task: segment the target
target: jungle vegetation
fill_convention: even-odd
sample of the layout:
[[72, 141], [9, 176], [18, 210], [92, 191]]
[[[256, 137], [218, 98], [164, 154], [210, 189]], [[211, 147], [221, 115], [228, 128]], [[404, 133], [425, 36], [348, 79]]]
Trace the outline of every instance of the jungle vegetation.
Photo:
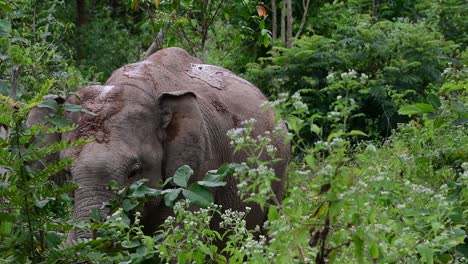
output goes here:
[[[468, 67], [468, 3], [463, 0], [273, 0], [264, 2], [249, 0], [47, 0], [0, 0], [0, 263], [73, 263], [79, 261], [96, 263], [287, 263], [468, 263]], [[175, 214], [158, 233], [151, 235], [142, 233], [138, 210], [147, 199], [163, 194], [139, 181], [128, 187], [109, 184], [116, 194], [109, 206], [111, 213], [107, 218], [95, 210], [89, 221], [79, 222], [72, 218], [73, 191], [78, 187], [72, 183], [56, 184], [48, 178], [68, 167], [72, 161], [64, 159], [37, 170], [30, 164], [52, 153], [88, 142], [64, 142], [42, 147], [31, 144], [31, 138], [42, 134], [69, 131], [76, 127], [60, 115], [53, 117], [49, 126], [26, 127], [25, 120], [31, 108], [42, 104], [45, 94], [67, 95], [86, 85], [104, 82], [114, 70], [125, 64], [138, 61], [159, 48], [180, 46], [207, 63], [223, 66], [258, 86], [271, 99], [264, 107], [271, 108], [287, 123], [293, 156], [289, 167], [286, 198], [280, 203], [270, 203], [260, 194], [269, 193], [274, 175], [254, 168], [242, 168], [246, 173], [233, 174], [240, 166], [227, 164], [212, 175], [239, 178], [239, 192], [242, 197], [262, 204], [268, 212], [268, 221], [256, 230], [245, 229], [244, 212], [225, 211], [215, 205], [208, 205], [196, 212], [187, 209], [191, 201], [178, 197], [168, 198]], [[92, 230], [95, 238], [67, 243], [66, 236], [70, 229]], [[226, 231], [221, 233], [208, 229], [207, 220], [220, 213]], [[269, 148], [255, 140], [246, 140], [238, 148]], [[85, 111], [76, 106], [47, 105], [62, 113], [66, 111]], [[174, 177], [178, 182], [186, 176], [182, 167]], [[234, 136], [248, 138], [249, 122], [242, 133]], [[219, 238], [228, 241], [225, 248], [217, 248]], [[272, 165], [267, 161], [256, 161], [266, 166]]]

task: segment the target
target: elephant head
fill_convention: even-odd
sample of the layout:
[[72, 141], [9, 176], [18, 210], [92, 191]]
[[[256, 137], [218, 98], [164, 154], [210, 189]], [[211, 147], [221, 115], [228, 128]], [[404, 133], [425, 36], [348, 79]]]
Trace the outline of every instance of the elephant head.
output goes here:
[[[76, 140], [80, 138], [94, 138], [93, 142], [83, 146], [61, 151], [60, 156], [72, 158], [74, 162], [70, 168], [71, 180], [80, 187], [75, 192], [74, 216], [79, 219], [87, 219], [91, 209], [98, 208], [111, 197], [112, 193], [107, 189], [109, 181], [113, 180], [123, 186], [139, 179], [148, 179], [150, 187], [174, 175], [177, 168], [188, 164], [194, 171], [193, 181], [200, 179], [207, 170], [214, 169], [227, 162], [243, 162], [248, 158], [244, 152], [233, 153], [226, 132], [241, 125], [241, 121], [253, 118], [257, 121], [251, 137], [256, 137], [275, 128], [274, 112], [263, 112], [259, 106], [267, 100], [258, 88], [227, 70], [220, 67], [203, 64], [180, 48], [168, 48], [157, 52], [142, 62], [126, 65], [115, 71], [105, 85], [89, 86], [81, 89], [75, 94], [58, 103], [76, 104], [96, 114], [92, 115], [82, 112], [71, 112], [65, 116], [79, 126], [73, 131], [58, 135], [49, 135], [39, 143], [60, 140]], [[271, 142], [278, 150], [278, 161], [273, 166], [280, 181], [271, 184], [278, 200], [283, 198], [287, 164], [290, 156], [289, 145], [283, 141], [284, 136], [275, 136]], [[223, 207], [241, 211], [248, 205], [238, 197], [236, 178], [227, 178], [225, 186], [212, 190], [215, 203]], [[171, 214], [171, 210], [161, 205], [158, 200], [150, 202], [141, 214], [146, 233], [153, 231]], [[262, 224], [267, 215], [258, 205], [248, 203], [252, 209], [246, 218], [247, 226], [251, 228]], [[48, 115], [53, 114], [50, 109], [35, 108], [31, 112], [27, 124], [45, 123]], [[91, 236], [85, 233], [74, 233], [71, 238]]]
[[[163, 182], [168, 176], [172, 176], [177, 168], [185, 164], [189, 165], [195, 172], [199, 172], [205, 160], [210, 160], [211, 148], [205, 121], [196, 96], [193, 92], [175, 91], [155, 95], [128, 85], [117, 85], [115, 86], [91, 86], [80, 89], [76, 96], [69, 97], [65, 103], [79, 104], [97, 115], [92, 115], [81, 112], [68, 113], [67, 117], [79, 126], [76, 130], [60, 135], [48, 135], [42, 144], [60, 140], [75, 140], [79, 138], [94, 138], [93, 142], [83, 146], [63, 151], [59, 156], [72, 158], [74, 161], [70, 169], [71, 180], [80, 187], [75, 191], [74, 217], [83, 220], [88, 218], [91, 209], [98, 209], [113, 196], [108, 189], [108, 184], [112, 179], [121, 185], [127, 185], [136, 180], [144, 178], [149, 180], [149, 185], [154, 186], [159, 182]], [[27, 121], [28, 125], [44, 124], [48, 116], [54, 113], [48, 108], [35, 108], [31, 112]], [[162, 224], [149, 213], [142, 212], [146, 230], [150, 230]], [[70, 239], [91, 237], [91, 234], [84, 232], [71, 233]], [[152, 207], [157, 206], [158, 201], [154, 201]], [[145, 216], [152, 219], [145, 221]], [[163, 221], [165, 216], [158, 217]]]

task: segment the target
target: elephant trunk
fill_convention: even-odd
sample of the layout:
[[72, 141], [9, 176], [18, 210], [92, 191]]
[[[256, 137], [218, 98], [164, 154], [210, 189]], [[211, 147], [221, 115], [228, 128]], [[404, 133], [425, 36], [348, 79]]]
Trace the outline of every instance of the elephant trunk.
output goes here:
[[[81, 221], [85, 221], [90, 219], [90, 214], [93, 209], [100, 211], [104, 216], [108, 215], [110, 209], [106, 208], [103, 208], [103, 203], [108, 201], [113, 196], [112, 192], [108, 190], [107, 186], [102, 185], [100, 186], [81, 186], [75, 193], [74, 218]], [[68, 240], [69, 242], [74, 241], [78, 239], [92, 239], [93, 235], [92, 231], [77, 230], [73, 230], [69, 235]]]

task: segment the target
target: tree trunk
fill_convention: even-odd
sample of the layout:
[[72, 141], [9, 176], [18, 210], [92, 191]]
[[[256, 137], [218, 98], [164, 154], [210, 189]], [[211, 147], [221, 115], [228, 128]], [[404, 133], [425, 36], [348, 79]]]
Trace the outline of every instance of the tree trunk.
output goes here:
[[272, 18], [272, 39], [274, 42], [277, 38], [277, 13], [276, 4], [276, 0], [271, 0]]
[[304, 13], [302, 17], [300, 26], [297, 32], [296, 31], [295, 39], [297, 39], [299, 38], [305, 24], [308, 12], [310, 1], [311, 0], [304, 0], [306, 1], [303, 5], [304, 9]]
[[76, 0], [77, 5], [77, 9], [78, 25], [80, 27], [86, 24], [87, 20], [86, 13], [86, 0]]
[[292, 13], [292, 1], [290, 0], [286, 0], [287, 6], [287, 17], [286, 22], [287, 20], [286, 35], [287, 35], [286, 46], [289, 48], [291, 48], [293, 44], [292, 33], [293, 18]]
[[19, 66], [13, 66], [11, 72], [10, 88], [9, 97], [14, 100], [16, 100], [17, 91], [19, 86], [19, 80], [22, 70], [22, 65], [17, 65]]
[[283, 0], [283, 5], [281, 9], [281, 40], [284, 42], [282, 43], [286, 43], [286, 31], [285, 26], [286, 28], [286, 21], [285, 23], [286, 17], [286, 4]]

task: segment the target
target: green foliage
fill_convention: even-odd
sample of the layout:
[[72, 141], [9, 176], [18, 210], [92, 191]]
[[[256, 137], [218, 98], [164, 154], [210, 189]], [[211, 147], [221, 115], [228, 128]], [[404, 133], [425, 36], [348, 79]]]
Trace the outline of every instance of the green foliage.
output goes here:
[[1, 170], [0, 183], [0, 195], [2, 203], [0, 205], [0, 250], [2, 257], [1, 261], [25, 263], [29, 261], [37, 262], [46, 258], [48, 249], [55, 247], [64, 236], [68, 226], [62, 220], [68, 218], [68, 213], [72, 200], [68, 194], [76, 188], [70, 185], [57, 186], [48, 179], [61, 172], [70, 165], [72, 161], [67, 159], [59, 160], [42, 168], [34, 165], [47, 156], [67, 148], [74, 147], [84, 144], [84, 140], [79, 140], [72, 143], [62, 142], [42, 147], [30, 143], [33, 137], [38, 138], [50, 133], [60, 133], [72, 130], [75, 126], [65, 126], [53, 128], [42, 125], [35, 125], [29, 128], [25, 127], [24, 121], [30, 110], [41, 102], [43, 96], [49, 89], [51, 85], [44, 85], [38, 96], [25, 103], [16, 102], [7, 97], [0, 96], [1, 123], [8, 128], [7, 134], [0, 138], [0, 166]]
[[[80, 75], [74, 67], [70, 66], [69, 59], [61, 49], [60, 41], [63, 41], [64, 34], [72, 28], [71, 23], [63, 23], [55, 18], [57, 7], [62, 1], [48, 1], [35, 4], [30, 1], [19, 0], [11, 3], [5, 11], [0, 10], [1, 13], [6, 13], [0, 21], [0, 62], [0, 91], [4, 96], [10, 92], [8, 88], [15, 79], [18, 83], [17, 93], [12, 96], [28, 96], [32, 93], [37, 93], [44, 82], [50, 79], [56, 80], [56, 85], [50, 92], [60, 92], [71, 89], [75, 89], [80, 81]], [[13, 77], [15, 70], [19, 76]]]
[[[432, 91], [431, 85], [440, 83], [440, 76], [457, 46], [450, 42], [444, 40], [439, 32], [433, 30], [423, 22], [413, 23], [404, 20], [372, 22], [371, 17], [364, 15], [351, 16], [345, 13], [341, 22], [324, 35], [315, 35], [311, 37], [303, 37], [295, 42], [295, 46], [290, 49], [276, 47], [270, 52], [271, 57], [262, 59], [260, 64], [250, 64], [246, 77], [252, 80], [266, 93], [275, 94], [282, 92], [293, 93], [300, 89], [305, 90], [304, 101], [314, 114], [324, 115], [337, 96], [353, 99], [356, 104], [356, 111], [362, 113], [362, 117], [354, 117], [349, 124], [353, 129], [357, 129], [373, 135], [389, 135], [391, 129], [404, 120], [397, 115], [397, 109], [402, 105], [420, 100]], [[346, 11], [341, 4], [325, 6], [323, 16], [327, 16], [327, 12], [341, 13]], [[336, 21], [324, 18], [325, 23], [331, 23]]]
[[[114, 70], [126, 64], [133, 62], [138, 61], [143, 48], [143, 43], [136, 38], [129, 37], [131, 31], [119, 20], [113, 19], [110, 8], [103, 8], [90, 22], [78, 29], [74, 35], [70, 39], [74, 45], [76, 57], [82, 72], [88, 72], [96, 81], [103, 82], [111, 75]], [[80, 43], [76, 46], [74, 43]]]

